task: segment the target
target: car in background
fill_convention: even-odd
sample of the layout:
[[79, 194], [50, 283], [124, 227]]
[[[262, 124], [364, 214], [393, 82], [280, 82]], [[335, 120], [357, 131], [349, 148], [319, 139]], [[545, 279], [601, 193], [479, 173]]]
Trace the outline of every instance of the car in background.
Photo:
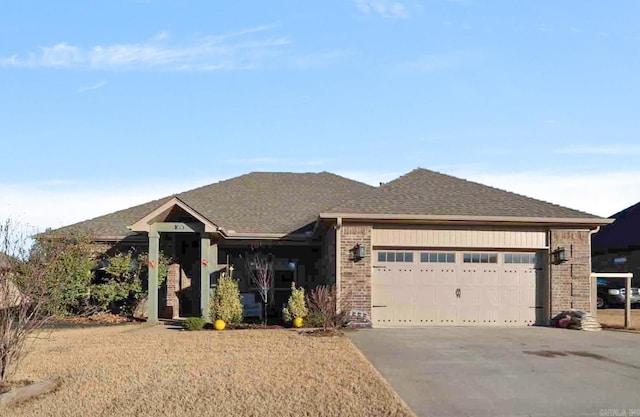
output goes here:
[[[625, 304], [626, 296], [626, 291], [624, 285], [624, 281], [616, 279], [597, 278], [597, 308], [602, 309], [607, 308], [610, 306], [617, 306]], [[630, 298], [631, 304], [640, 304], [640, 288], [631, 288], [631, 294]]]

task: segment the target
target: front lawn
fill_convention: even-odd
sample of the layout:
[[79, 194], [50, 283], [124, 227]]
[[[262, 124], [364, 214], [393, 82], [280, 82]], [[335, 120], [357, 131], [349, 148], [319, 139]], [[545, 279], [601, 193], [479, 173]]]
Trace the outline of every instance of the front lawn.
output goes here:
[[[615, 328], [619, 329], [624, 328], [624, 316], [625, 312], [624, 309], [619, 308], [615, 309], [599, 309], [597, 312], [597, 317], [602, 326], [606, 328]], [[631, 329], [636, 330], [640, 330], [640, 309], [634, 308], [631, 312]]]
[[35, 342], [32, 350], [13, 380], [62, 377], [62, 386], [58, 391], [3, 411], [2, 415], [25, 416], [309, 416], [413, 416], [411, 412], [346, 337], [308, 337], [289, 330], [248, 330], [188, 332], [168, 329], [160, 326], [125, 325], [127, 326], [56, 330]]

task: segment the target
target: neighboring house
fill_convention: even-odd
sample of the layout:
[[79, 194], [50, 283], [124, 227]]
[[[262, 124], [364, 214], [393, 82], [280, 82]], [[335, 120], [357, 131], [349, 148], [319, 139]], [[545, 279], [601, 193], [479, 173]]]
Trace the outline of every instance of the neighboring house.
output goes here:
[[353, 322], [376, 326], [439, 325], [527, 325], [548, 323], [551, 316], [569, 308], [592, 310], [590, 232], [613, 221], [596, 216], [420, 168], [377, 188], [328, 173], [251, 173], [59, 229], [54, 234], [90, 229], [98, 242], [116, 243], [120, 249], [150, 250], [149, 281], [149, 318], [156, 321], [159, 307], [155, 281], [158, 249], [179, 262], [197, 306], [191, 313], [207, 315], [209, 288], [215, 281], [215, 273], [229, 263], [234, 265], [243, 292], [253, 290], [245, 272], [247, 255], [257, 251], [272, 257], [276, 274], [275, 311], [285, 302], [292, 281], [308, 288], [321, 284], [335, 284], [349, 306]]
[[602, 227], [600, 231], [594, 234], [592, 240], [592, 269], [597, 272], [632, 272], [634, 276], [632, 282], [632, 287], [640, 287], [640, 202], [610, 217], [611, 219], [615, 219], [615, 223]]
[[0, 253], [0, 310], [9, 308], [10, 307], [16, 307], [20, 305], [23, 299], [23, 297], [18, 287], [11, 279], [12, 259], [4, 253]]

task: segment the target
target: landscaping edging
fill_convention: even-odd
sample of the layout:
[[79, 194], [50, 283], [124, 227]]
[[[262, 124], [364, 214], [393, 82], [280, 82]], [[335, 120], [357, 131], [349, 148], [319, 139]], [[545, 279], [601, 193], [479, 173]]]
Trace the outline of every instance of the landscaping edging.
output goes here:
[[0, 395], [0, 409], [42, 395], [55, 391], [60, 385], [60, 380], [41, 380], [25, 386], [13, 389]]

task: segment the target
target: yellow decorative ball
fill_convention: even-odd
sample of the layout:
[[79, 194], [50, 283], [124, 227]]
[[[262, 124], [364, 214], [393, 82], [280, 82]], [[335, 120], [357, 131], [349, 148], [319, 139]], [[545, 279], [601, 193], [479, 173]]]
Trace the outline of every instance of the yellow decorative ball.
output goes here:
[[293, 325], [295, 328], [299, 328], [303, 326], [303, 319], [300, 317], [296, 317], [293, 321]]
[[225, 322], [222, 320], [219, 319], [214, 322], [214, 328], [217, 330], [224, 330], [226, 326]]

